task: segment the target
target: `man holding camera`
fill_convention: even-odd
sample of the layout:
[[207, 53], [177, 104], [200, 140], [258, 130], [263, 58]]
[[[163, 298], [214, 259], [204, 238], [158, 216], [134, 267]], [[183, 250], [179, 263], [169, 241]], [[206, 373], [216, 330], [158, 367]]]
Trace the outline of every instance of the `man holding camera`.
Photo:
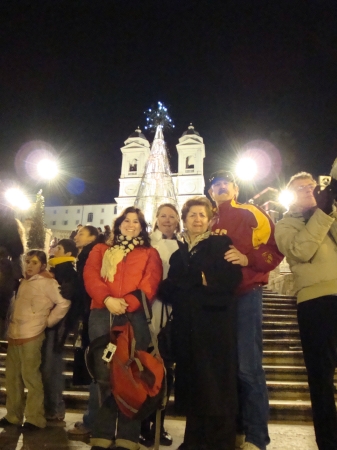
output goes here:
[[317, 186], [311, 174], [305, 172], [301, 172], [291, 177], [287, 187], [294, 193], [294, 200], [289, 210], [276, 225], [275, 232], [275, 239], [280, 250], [286, 257], [293, 274], [298, 306], [297, 313], [305, 364], [307, 369], [313, 416], [317, 445], [320, 450], [337, 450], [337, 419], [334, 392], [334, 375], [337, 359], [337, 213], [333, 207], [336, 191], [331, 184], [322, 190]]

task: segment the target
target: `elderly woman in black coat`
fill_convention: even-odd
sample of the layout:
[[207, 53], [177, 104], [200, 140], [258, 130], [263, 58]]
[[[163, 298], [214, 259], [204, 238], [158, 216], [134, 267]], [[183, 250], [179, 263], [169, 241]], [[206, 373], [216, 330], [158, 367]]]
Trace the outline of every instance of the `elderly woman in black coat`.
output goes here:
[[180, 414], [186, 415], [186, 425], [184, 441], [179, 450], [234, 450], [235, 446], [237, 402], [236, 385], [236, 304], [234, 292], [241, 280], [241, 268], [226, 261], [223, 256], [232, 243], [228, 236], [211, 236], [207, 226], [212, 216], [212, 206], [206, 197], [195, 197], [186, 202], [182, 210], [182, 218], [185, 230], [183, 234], [184, 243], [179, 242], [179, 248], [171, 257], [168, 278], [162, 282], [159, 294], [163, 301], [173, 305], [173, 345], [176, 362], [175, 407]]

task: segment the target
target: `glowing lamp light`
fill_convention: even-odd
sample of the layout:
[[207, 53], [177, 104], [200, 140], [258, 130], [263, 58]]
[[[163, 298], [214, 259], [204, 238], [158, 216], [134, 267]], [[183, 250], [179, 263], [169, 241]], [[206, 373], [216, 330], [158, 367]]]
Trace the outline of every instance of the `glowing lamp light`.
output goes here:
[[46, 179], [52, 179], [56, 177], [58, 173], [58, 168], [56, 162], [50, 159], [43, 159], [37, 163], [37, 170], [40, 177]]
[[285, 208], [289, 209], [289, 206], [293, 203], [294, 199], [294, 193], [288, 190], [282, 190], [279, 195], [278, 199], [279, 203], [285, 207]]
[[20, 189], [14, 188], [9, 188], [5, 193], [5, 197], [9, 204], [13, 206], [23, 210], [27, 210], [31, 205], [29, 201], [25, 195]]
[[237, 164], [235, 171], [236, 171], [236, 175], [242, 180], [244, 180], [248, 181], [254, 179], [254, 178], [257, 173], [257, 165], [255, 161], [251, 158], [241, 158]]

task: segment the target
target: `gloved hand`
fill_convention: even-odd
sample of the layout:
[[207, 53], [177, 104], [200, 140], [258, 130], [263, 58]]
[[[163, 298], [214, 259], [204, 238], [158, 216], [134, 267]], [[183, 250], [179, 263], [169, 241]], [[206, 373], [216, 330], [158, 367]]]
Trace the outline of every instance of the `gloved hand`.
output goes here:
[[329, 184], [324, 190], [321, 190], [319, 185], [317, 185], [314, 190], [313, 194], [316, 200], [317, 206], [320, 209], [325, 213], [329, 215], [332, 212], [333, 208], [335, 193]]

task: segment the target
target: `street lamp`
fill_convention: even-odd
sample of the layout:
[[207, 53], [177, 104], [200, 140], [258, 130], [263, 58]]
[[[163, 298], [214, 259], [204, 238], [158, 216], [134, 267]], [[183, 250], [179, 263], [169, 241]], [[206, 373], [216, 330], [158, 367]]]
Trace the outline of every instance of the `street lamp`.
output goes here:
[[58, 173], [58, 167], [56, 161], [52, 159], [44, 158], [37, 163], [37, 171], [39, 175], [41, 178], [50, 180], [56, 177]]
[[253, 159], [249, 157], [242, 157], [238, 162], [235, 169], [236, 174], [238, 178], [242, 180], [247, 181], [253, 180], [257, 173], [257, 165], [254, 159]]
[[289, 206], [293, 203], [294, 199], [294, 194], [290, 190], [286, 190], [286, 189], [281, 191], [278, 198], [278, 202], [287, 209], [289, 209]]
[[9, 188], [4, 194], [6, 199], [10, 205], [19, 209], [24, 210], [28, 210], [31, 205], [27, 197], [26, 196], [20, 189], [16, 188]]

